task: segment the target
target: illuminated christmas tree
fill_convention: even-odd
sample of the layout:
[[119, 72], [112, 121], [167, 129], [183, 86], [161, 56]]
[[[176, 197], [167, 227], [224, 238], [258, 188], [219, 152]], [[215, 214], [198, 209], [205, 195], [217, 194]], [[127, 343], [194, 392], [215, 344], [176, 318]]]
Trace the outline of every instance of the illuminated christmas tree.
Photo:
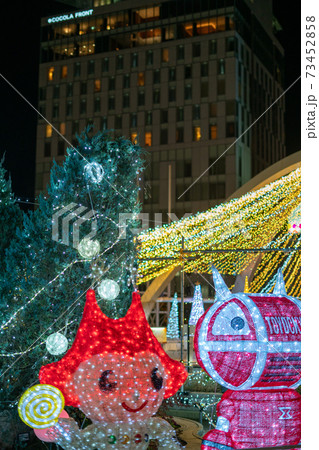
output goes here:
[[174, 339], [179, 338], [179, 325], [178, 308], [177, 293], [175, 293], [173, 299], [170, 311], [169, 320], [168, 318], [167, 334], [167, 338], [169, 338]]
[[200, 284], [196, 284], [194, 294], [189, 322], [189, 325], [196, 325], [196, 324], [198, 320], [204, 313], [203, 299], [202, 297], [201, 288]]
[[[14, 401], [31, 383], [35, 382], [41, 365], [54, 361], [60, 349], [73, 342], [85, 301], [85, 294], [90, 287], [95, 288], [101, 310], [111, 318], [124, 317], [130, 305], [134, 287], [132, 282], [136, 273], [136, 251], [133, 228], [137, 226], [136, 215], [141, 211], [138, 199], [138, 178], [143, 166], [142, 148], [123, 138], [114, 138], [107, 130], [92, 135], [88, 128], [79, 138], [78, 147], [69, 148], [63, 164], [53, 163], [46, 197], [41, 194], [38, 200], [39, 205], [36, 210], [23, 215], [23, 225], [15, 232], [5, 251], [5, 269], [0, 274], [1, 297], [0, 306], [0, 343], [1, 351], [0, 374], [3, 378], [0, 387], [0, 401]], [[4, 196], [10, 187], [4, 180], [0, 169], [0, 189]], [[121, 214], [125, 214], [125, 220], [121, 225]], [[13, 202], [8, 193], [6, 202]], [[3, 200], [3, 208], [9, 211]]]
[[22, 212], [16, 201], [11, 188], [11, 178], [7, 176], [6, 170], [3, 166], [4, 160], [4, 155], [0, 162], [0, 270], [1, 274], [5, 270], [6, 262], [5, 253], [15, 235], [17, 227], [20, 227], [22, 223]]

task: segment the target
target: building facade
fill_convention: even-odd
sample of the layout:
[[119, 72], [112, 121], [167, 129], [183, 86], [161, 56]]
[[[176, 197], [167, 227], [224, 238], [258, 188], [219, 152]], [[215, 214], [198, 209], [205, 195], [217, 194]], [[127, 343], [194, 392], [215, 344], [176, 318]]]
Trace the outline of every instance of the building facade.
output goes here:
[[[143, 212], [163, 213], [163, 221], [167, 221], [168, 210], [181, 219], [184, 213], [202, 211], [221, 202], [257, 173], [285, 156], [284, 115], [284, 96], [265, 113], [261, 119], [251, 126], [282, 93], [282, 71], [283, 51], [273, 34], [271, 0], [163, 0], [157, 3], [149, 0], [97, 0], [85, 3], [85, 8], [41, 19], [41, 59], [39, 71], [39, 110], [71, 144], [76, 145], [75, 135], [83, 130], [88, 123], [93, 123], [96, 131], [103, 128], [114, 130], [115, 134], [136, 139], [148, 152], [142, 190]], [[52, 160], [62, 161], [68, 144], [43, 119], [39, 118], [37, 132], [36, 173], [36, 195], [45, 189], [48, 182]], [[185, 191], [199, 176], [201, 178], [189, 190]], [[206, 169], [219, 157], [210, 170]]]

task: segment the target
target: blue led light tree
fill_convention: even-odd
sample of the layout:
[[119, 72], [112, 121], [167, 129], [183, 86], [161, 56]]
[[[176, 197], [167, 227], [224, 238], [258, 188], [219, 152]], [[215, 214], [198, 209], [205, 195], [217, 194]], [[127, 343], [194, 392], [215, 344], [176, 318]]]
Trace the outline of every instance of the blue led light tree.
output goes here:
[[[138, 178], [143, 169], [142, 148], [123, 138], [115, 138], [107, 131], [99, 132], [92, 136], [88, 128], [78, 139], [80, 144], [75, 148], [69, 148], [63, 164], [53, 163], [47, 197], [40, 195], [38, 201], [39, 205], [36, 210], [23, 215], [23, 224], [17, 231], [6, 249], [5, 268], [0, 274], [1, 297], [0, 302], [0, 345], [2, 357], [0, 361], [0, 395], [1, 401], [14, 400], [36, 379], [41, 365], [54, 361], [55, 357], [46, 351], [45, 342], [51, 333], [62, 332], [72, 342], [79, 324], [86, 292], [91, 286], [96, 290], [99, 303], [104, 313], [113, 318], [124, 317], [131, 302], [133, 287], [132, 281], [136, 274], [136, 250], [133, 228], [139, 225], [134, 217], [140, 212]], [[112, 282], [116, 282], [119, 288], [118, 299], [111, 301], [110, 295], [107, 302], [98, 288], [103, 280], [109, 288]], [[93, 229], [94, 220], [97, 233], [92, 238], [93, 246], [75, 246], [77, 231], [80, 244]], [[64, 229], [61, 221], [71, 210], [65, 212], [59, 218], [56, 214], [68, 207], [77, 212]], [[4, 183], [0, 167], [0, 189], [5, 193], [9, 185]], [[54, 216], [58, 218], [58, 237], [54, 236]], [[100, 249], [93, 258], [85, 256], [98, 247]], [[129, 214], [120, 228], [121, 214]], [[89, 218], [82, 221], [84, 214], [90, 214]], [[74, 224], [79, 219], [78, 231]]]
[[194, 294], [189, 322], [189, 325], [196, 325], [196, 324], [198, 320], [204, 313], [203, 299], [202, 296], [201, 288], [200, 284], [196, 284]]
[[22, 212], [18, 205], [12, 192], [11, 183], [11, 178], [7, 176], [5, 168], [3, 167], [4, 157], [0, 160], [0, 273], [2, 273], [5, 268], [5, 253], [16, 233], [16, 228], [21, 226], [22, 222]]
[[177, 293], [175, 293], [173, 299], [170, 310], [167, 329], [167, 338], [173, 339], [177, 339], [180, 335], [179, 330], [179, 321], [178, 308]]

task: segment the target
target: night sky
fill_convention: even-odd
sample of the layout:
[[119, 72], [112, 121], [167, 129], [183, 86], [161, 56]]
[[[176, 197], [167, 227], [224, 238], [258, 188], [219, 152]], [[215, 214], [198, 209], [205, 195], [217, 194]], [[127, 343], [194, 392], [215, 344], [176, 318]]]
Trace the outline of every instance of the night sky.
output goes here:
[[[59, 12], [71, 10], [71, 8], [51, 0], [45, 0], [38, 2], [33, 1], [25, 2], [6, 2], [3, 14], [2, 37], [1, 73], [6, 78], [36, 107], [37, 99], [40, 32], [40, 18], [44, 16], [53, 15]], [[37, 113], [0, 77], [1, 119], [1, 132], [0, 155], [5, 152], [5, 166], [11, 175], [14, 194], [22, 199], [30, 198], [32, 202], [34, 195], [34, 183]], [[274, 12], [283, 29], [277, 36], [285, 49], [285, 87], [289, 86], [300, 74], [300, 0], [274, 0]], [[286, 94], [286, 135], [287, 155], [300, 149], [300, 81]]]

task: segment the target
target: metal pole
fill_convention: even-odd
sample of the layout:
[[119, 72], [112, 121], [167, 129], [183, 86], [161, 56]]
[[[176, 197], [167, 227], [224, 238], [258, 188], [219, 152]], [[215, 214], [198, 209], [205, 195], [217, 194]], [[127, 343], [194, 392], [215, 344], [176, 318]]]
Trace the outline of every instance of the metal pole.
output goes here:
[[[181, 308], [180, 327], [181, 347], [181, 361], [183, 361], [183, 350], [184, 330], [184, 259], [182, 259], [181, 264]], [[184, 257], [183, 252], [184, 254], [184, 238], [182, 235], [182, 243], [181, 254], [182, 258]]]
[[[171, 187], [172, 183], [171, 176], [171, 169], [172, 167], [170, 163], [168, 166], [168, 224], [172, 223], [171, 222], [171, 197], [172, 199], [171, 192]], [[168, 297], [171, 297], [171, 282], [170, 282], [167, 287], [167, 293]]]
[[170, 225], [171, 221], [171, 216], [170, 218], [171, 212], [171, 164], [169, 164], [168, 167], [168, 222]]

